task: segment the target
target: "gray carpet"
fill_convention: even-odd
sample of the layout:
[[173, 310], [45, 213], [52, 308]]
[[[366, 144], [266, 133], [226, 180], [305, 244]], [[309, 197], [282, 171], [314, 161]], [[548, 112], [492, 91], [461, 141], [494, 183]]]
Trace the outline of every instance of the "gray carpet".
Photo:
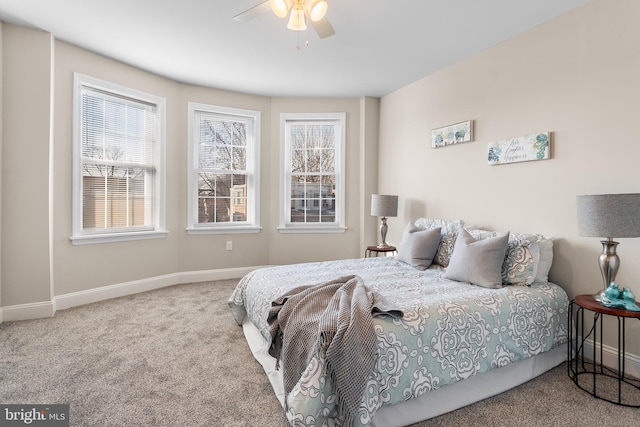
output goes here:
[[[0, 403], [44, 404], [69, 403], [71, 426], [282, 426], [281, 410], [261, 366], [252, 358], [240, 327], [235, 324], [225, 303], [237, 280], [180, 285], [61, 311], [51, 318], [0, 324]], [[593, 398], [577, 388], [568, 378], [563, 365], [515, 389], [451, 413], [416, 424], [411, 427], [481, 425], [485, 427], [521, 425], [538, 426], [637, 426], [640, 410], [621, 407]]]

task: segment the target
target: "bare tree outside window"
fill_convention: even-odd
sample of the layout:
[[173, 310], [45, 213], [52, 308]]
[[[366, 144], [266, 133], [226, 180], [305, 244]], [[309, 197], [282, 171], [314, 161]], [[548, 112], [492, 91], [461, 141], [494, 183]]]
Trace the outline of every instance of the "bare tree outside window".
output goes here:
[[220, 223], [247, 222], [247, 122], [208, 116], [203, 114], [199, 119], [198, 170], [198, 223]]
[[335, 126], [331, 124], [317, 123], [301, 123], [290, 125], [291, 157], [291, 213], [290, 221], [294, 223], [310, 223], [335, 222], [335, 191], [336, 187], [335, 166], [336, 155], [335, 132]]
[[259, 111], [190, 102], [188, 106], [189, 114], [188, 226], [186, 231], [190, 234], [233, 233], [256, 233], [260, 231], [259, 163], [260, 135], [260, 119], [261, 115]]

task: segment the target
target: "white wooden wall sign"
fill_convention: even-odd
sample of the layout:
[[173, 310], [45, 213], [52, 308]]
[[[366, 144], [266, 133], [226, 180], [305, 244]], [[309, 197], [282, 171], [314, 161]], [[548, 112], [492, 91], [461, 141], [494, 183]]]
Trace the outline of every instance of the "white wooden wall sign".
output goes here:
[[488, 165], [497, 165], [510, 163], [550, 159], [550, 132], [544, 132], [488, 143]]

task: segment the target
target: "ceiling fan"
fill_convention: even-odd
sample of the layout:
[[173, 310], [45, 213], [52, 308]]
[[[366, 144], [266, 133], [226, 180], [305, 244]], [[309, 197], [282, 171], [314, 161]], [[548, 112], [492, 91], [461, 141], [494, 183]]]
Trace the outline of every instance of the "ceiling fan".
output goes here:
[[326, 38], [336, 33], [326, 17], [326, 13], [328, 6], [326, 0], [266, 0], [251, 8], [233, 17], [234, 21], [245, 22], [271, 10], [280, 18], [284, 18], [289, 14], [289, 21], [286, 28], [296, 31], [302, 31], [307, 29], [307, 22], [312, 26], [320, 38]]

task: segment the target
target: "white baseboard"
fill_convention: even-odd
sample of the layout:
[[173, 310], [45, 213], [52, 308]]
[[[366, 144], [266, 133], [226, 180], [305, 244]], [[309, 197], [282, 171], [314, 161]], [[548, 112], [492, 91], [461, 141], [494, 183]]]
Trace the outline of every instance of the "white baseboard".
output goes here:
[[233, 279], [242, 277], [251, 271], [260, 267], [243, 267], [234, 268], [175, 273], [144, 279], [101, 287], [93, 289], [65, 294], [56, 296], [50, 301], [17, 305], [4, 307], [0, 307], [0, 324], [4, 321], [15, 321], [49, 317], [53, 316], [56, 311], [118, 297], [129, 295], [179, 284], [207, 281]]
[[[603, 364], [608, 367], [614, 369], [618, 369], [618, 352], [617, 348], [606, 345], [602, 345], [602, 354]], [[640, 359], [637, 355], [631, 354], [627, 352], [625, 359], [625, 374], [636, 378], [640, 378]], [[593, 340], [586, 340], [584, 343], [584, 358], [593, 359], [594, 344]], [[599, 344], [596, 348], [596, 356], [599, 361], [600, 355], [600, 348]], [[581, 340], [578, 336], [579, 343]]]
[[0, 307], [0, 324], [4, 321], [14, 321], [50, 317], [55, 314], [53, 301], [47, 301], [43, 302], [23, 304], [5, 307]]

